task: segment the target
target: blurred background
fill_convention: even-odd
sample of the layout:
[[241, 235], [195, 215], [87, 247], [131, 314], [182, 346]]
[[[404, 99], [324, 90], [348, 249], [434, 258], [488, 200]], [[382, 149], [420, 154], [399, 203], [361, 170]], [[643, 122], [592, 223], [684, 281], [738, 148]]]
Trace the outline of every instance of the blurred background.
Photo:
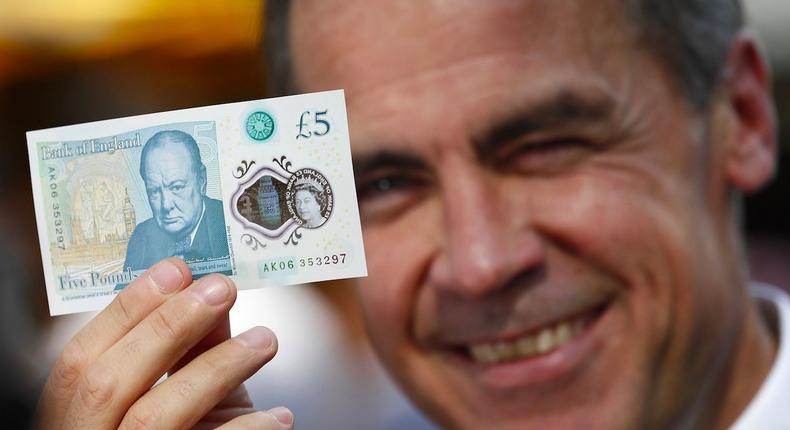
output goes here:
[[[263, 98], [267, 96], [264, 85], [266, 74], [260, 45], [264, 0], [206, 0], [176, 1], [154, 0], [0, 0], [0, 188], [5, 196], [0, 211], [0, 399], [0, 412], [6, 428], [27, 428], [42, 383], [63, 345], [93, 314], [84, 314], [53, 318], [48, 316], [26, 152], [25, 131], [174, 109]], [[351, 287], [341, 282], [325, 284], [242, 292], [231, 315], [235, 333], [255, 325], [266, 325], [278, 332], [281, 348], [276, 359], [247, 384], [258, 408], [286, 405], [295, 412], [299, 428], [360, 429], [432, 428], [397, 391], [375, 361], [367, 343]], [[790, 19], [790, 4], [785, 0], [746, 0], [750, 23], [762, 39], [773, 66], [781, 136], [780, 172], [773, 185], [745, 202], [750, 257], [755, 279], [790, 287], [790, 177], [784, 168], [790, 165]]]

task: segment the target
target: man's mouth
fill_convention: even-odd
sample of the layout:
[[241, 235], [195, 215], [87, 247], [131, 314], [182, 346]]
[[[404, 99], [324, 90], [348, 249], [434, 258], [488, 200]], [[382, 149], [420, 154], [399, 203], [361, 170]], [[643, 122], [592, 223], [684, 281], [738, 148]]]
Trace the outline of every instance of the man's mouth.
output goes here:
[[490, 365], [527, 359], [548, 354], [576, 338], [604, 312], [606, 306], [602, 306], [588, 312], [542, 326], [516, 338], [509, 340], [500, 340], [475, 343], [466, 347], [465, 354], [475, 362], [484, 365]]

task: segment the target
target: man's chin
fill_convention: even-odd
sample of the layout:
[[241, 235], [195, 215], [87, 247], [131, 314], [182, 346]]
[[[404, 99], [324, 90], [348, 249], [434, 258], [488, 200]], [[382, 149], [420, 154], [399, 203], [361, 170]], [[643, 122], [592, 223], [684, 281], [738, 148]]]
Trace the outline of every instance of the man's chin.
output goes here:
[[186, 233], [187, 229], [185, 224], [181, 220], [177, 221], [169, 222], [164, 221], [160, 221], [158, 224], [161, 229], [170, 236], [177, 239], [182, 237]]

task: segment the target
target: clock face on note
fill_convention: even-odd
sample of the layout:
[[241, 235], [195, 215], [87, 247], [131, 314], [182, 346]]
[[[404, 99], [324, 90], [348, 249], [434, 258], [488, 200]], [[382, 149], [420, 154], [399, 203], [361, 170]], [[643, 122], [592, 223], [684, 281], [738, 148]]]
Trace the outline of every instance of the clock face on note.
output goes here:
[[271, 137], [274, 131], [275, 127], [274, 119], [267, 113], [262, 111], [258, 111], [251, 114], [246, 121], [246, 131], [249, 137], [256, 141], [262, 142], [265, 141]]

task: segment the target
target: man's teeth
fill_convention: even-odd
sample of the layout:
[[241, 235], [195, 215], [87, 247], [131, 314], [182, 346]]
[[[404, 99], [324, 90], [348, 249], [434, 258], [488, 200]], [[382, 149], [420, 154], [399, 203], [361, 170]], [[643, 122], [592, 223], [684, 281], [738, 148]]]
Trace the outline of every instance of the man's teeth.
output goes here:
[[469, 347], [468, 352], [475, 361], [485, 364], [491, 364], [527, 358], [552, 351], [575, 337], [583, 331], [588, 318], [579, 318], [571, 321], [566, 321], [544, 328], [538, 332], [512, 341], [501, 341], [477, 344]]

